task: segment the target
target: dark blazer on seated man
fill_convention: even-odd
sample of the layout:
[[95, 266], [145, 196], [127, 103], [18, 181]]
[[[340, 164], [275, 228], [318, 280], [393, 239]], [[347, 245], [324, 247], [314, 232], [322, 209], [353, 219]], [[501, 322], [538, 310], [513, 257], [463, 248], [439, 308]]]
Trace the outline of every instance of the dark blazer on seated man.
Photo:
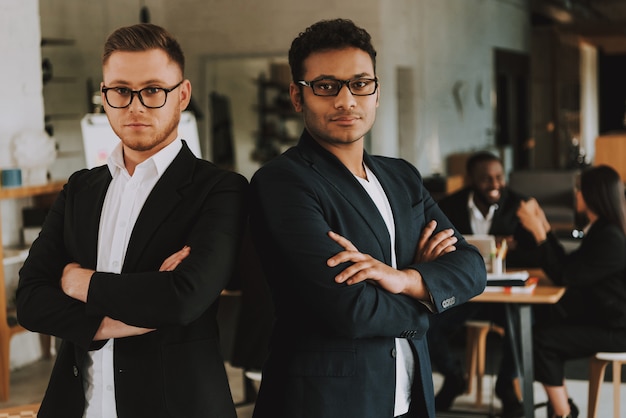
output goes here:
[[[511, 236], [515, 242], [514, 248], [509, 248], [506, 259], [506, 267], [533, 267], [538, 265], [538, 259], [537, 246], [531, 234], [522, 227], [516, 214], [520, 202], [529, 198], [504, 186], [501, 190], [501, 197], [493, 214], [493, 219], [488, 233], [497, 237]], [[438, 201], [439, 206], [459, 232], [464, 235], [474, 234], [471, 225], [468, 204], [470, 196], [475, 191], [470, 187], [466, 187]]]
[[[498, 241], [506, 239], [510, 249], [506, 256], [506, 267], [528, 267], [537, 266], [539, 262], [538, 248], [532, 235], [523, 227], [517, 214], [521, 202], [527, 200], [527, 197], [507, 188], [503, 164], [498, 157], [488, 151], [480, 151], [472, 155], [467, 162], [466, 173], [468, 186], [442, 199], [438, 202], [441, 209], [456, 228], [463, 234], [485, 234], [494, 235]], [[444, 382], [435, 399], [437, 410], [443, 411], [451, 407], [455, 398], [465, 391], [467, 383], [461, 362], [453, 353], [450, 343], [451, 336], [459, 331], [467, 319], [476, 318], [492, 320], [499, 323], [504, 319], [501, 305], [472, 303], [464, 305], [431, 318], [431, 327], [428, 334], [432, 364], [444, 375]], [[516, 375], [513, 365], [511, 350], [507, 340], [504, 341], [503, 354], [496, 384], [496, 394], [503, 403], [502, 418], [511, 418], [521, 416], [523, 409], [514, 392], [513, 380]]]

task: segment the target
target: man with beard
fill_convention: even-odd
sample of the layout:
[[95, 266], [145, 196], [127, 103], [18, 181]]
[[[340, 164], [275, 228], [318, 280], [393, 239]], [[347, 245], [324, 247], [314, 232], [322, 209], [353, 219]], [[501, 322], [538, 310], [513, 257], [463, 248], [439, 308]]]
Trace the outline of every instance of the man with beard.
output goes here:
[[[500, 244], [505, 239], [509, 249], [506, 259], [507, 267], [529, 267], [537, 265], [536, 245], [531, 235], [523, 228], [517, 215], [517, 211], [522, 201], [527, 201], [527, 197], [507, 188], [503, 164], [499, 158], [487, 151], [481, 151], [471, 155], [466, 164], [467, 187], [440, 200], [439, 206], [458, 230], [463, 234], [483, 234], [494, 235]], [[444, 383], [436, 397], [436, 409], [441, 410], [448, 410], [456, 397], [465, 392], [467, 381], [460, 360], [453, 355], [448, 342], [455, 333], [461, 330], [465, 321], [469, 319], [485, 319], [503, 325], [504, 309], [501, 305], [472, 303], [459, 306], [431, 318], [431, 327], [428, 333], [431, 360], [436, 369], [444, 375]], [[509, 339], [505, 337], [503, 347], [503, 354], [496, 386], [496, 394], [503, 403], [503, 418], [523, 416], [522, 406], [514, 389], [513, 382], [516, 375]]]
[[74, 172], [57, 198], [21, 270], [17, 296], [17, 312], [20, 323], [28, 329], [63, 339], [38, 417], [91, 418], [139, 417], [236, 418], [220, 348], [216, 315], [220, 293], [232, 276], [246, 217], [244, 200], [248, 183], [243, 176], [219, 168], [210, 162], [195, 157], [178, 133], [179, 116], [191, 100], [191, 84], [184, 76], [184, 56], [179, 44], [164, 28], [149, 24], [140, 24], [116, 29], [106, 41], [102, 61], [101, 99], [111, 126], [121, 140], [104, 166]]

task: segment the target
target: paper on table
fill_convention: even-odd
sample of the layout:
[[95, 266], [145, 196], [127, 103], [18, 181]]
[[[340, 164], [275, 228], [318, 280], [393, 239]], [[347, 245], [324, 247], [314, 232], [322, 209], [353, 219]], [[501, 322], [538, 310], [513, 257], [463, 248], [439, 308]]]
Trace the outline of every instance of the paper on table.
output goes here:
[[529, 277], [528, 271], [517, 271], [515, 272], [507, 272], [498, 274], [490, 273], [487, 274], [487, 286], [524, 286]]
[[499, 292], [519, 294], [532, 294], [537, 286], [539, 280], [535, 276], [527, 279], [523, 285], [519, 286], [518, 285], [512, 286], [500, 286], [488, 284], [483, 292]]

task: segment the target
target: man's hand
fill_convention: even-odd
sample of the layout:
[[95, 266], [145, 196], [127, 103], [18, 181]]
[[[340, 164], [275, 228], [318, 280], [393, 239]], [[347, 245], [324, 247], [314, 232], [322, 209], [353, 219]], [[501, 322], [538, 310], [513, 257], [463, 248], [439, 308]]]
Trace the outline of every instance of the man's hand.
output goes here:
[[93, 339], [95, 341], [106, 340], [112, 338], [120, 338], [132, 336], [139, 336], [154, 331], [155, 329], [144, 328], [132, 326], [111, 318], [109, 317], [104, 317]]
[[80, 267], [78, 263], [73, 262], [66, 265], [63, 272], [60, 282], [63, 292], [67, 295], [82, 302], [86, 302], [91, 278], [94, 272], [94, 270], [85, 269]]
[[414, 260], [415, 263], [420, 263], [432, 261], [443, 255], [456, 250], [455, 244], [458, 240], [454, 235], [454, 230], [450, 228], [439, 232], [433, 236], [437, 224], [435, 220], [431, 220], [422, 231], [416, 252]]
[[532, 233], [537, 243], [540, 243], [546, 240], [547, 234], [551, 228], [546, 218], [545, 214], [535, 199], [530, 199], [527, 201], [522, 201], [517, 211], [517, 215], [523, 227]]
[[185, 245], [182, 249], [175, 253], [170, 256], [164, 261], [158, 271], [171, 271], [175, 269], [190, 253], [190, 247]]
[[[91, 276], [95, 271], [81, 268], [77, 263], [70, 263], [64, 269], [63, 275], [61, 279], [61, 286], [64, 292], [69, 296], [82, 301], [86, 302]], [[132, 326], [118, 320], [113, 319], [109, 317], [104, 317], [93, 339], [94, 341], [142, 335], [154, 331], [155, 329]], [[159, 271], [173, 271], [190, 253], [190, 247], [185, 245], [182, 249], [168, 257], [160, 266]]]
[[373, 282], [390, 293], [399, 294], [401, 293], [406, 294], [416, 299], [429, 300], [429, 296], [426, 290], [419, 272], [413, 269], [399, 270], [385, 264], [367, 254], [362, 253], [346, 238], [330, 230], [327, 235], [345, 249], [327, 260], [327, 266], [332, 267], [345, 262], [351, 262], [353, 263], [334, 278], [337, 283], [344, 283], [351, 285], [368, 280]]

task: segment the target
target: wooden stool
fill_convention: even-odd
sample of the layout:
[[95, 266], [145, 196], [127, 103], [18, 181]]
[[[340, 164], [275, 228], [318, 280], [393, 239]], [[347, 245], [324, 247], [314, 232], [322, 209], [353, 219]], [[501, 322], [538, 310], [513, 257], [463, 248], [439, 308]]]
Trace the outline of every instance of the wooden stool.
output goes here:
[[613, 386], [614, 392], [613, 396], [614, 408], [614, 418], [620, 418], [620, 397], [621, 375], [621, 366], [626, 363], [626, 353], [621, 353], [599, 352], [592, 357], [590, 361], [589, 387], [588, 392], [588, 418], [596, 418], [598, 405], [600, 388], [604, 378], [606, 366], [612, 362], [613, 366]]
[[476, 393], [475, 406], [482, 406], [482, 385], [484, 374], [486, 350], [486, 340], [489, 332], [494, 332], [503, 337], [505, 332], [503, 328], [488, 321], [471, 320], [465, 322], [467, 331], [466, 336], [466, 362], [468, 373], [468, 383], [466, 393], [471, 393], [473, 385], [474, 377], [476, 380]]

